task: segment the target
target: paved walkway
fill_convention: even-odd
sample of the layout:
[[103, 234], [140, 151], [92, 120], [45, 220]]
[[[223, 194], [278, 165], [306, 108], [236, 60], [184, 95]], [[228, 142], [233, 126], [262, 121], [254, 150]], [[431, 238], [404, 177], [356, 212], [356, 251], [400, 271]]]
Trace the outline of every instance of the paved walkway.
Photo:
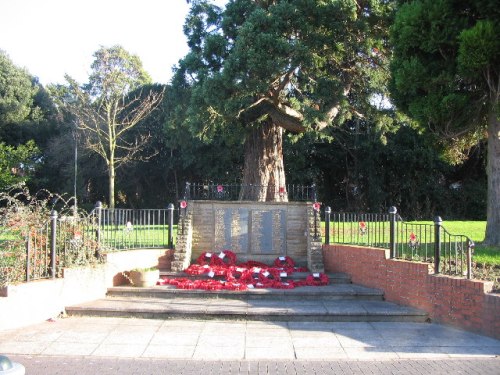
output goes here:
[[378, 374], [431, 375], [439, 374], [444, 375], [466, 374], [477, 375], [499, 375], [500, 359], [437, 359], [378, 360], [300, 361], [269, 360], [251, 361], [214, 361], [147, 359], [79, 357], [41, 356], [11, 356], [12, 359], [24, 365], [26, 369], [26, 374], [47, 375], [69, 375], [73, 374], [84, 375], [172, 374], [179, 375], [232, 375], [236, 374], [259, 375], [269, 374], [310, 375], [351, 375], [355, 374], [370, 375]]
[[[456, 363], [476, 363], [469, 373], [500, 374], [500, 341], [442, 325], [424, 323], [350, 322], [265, 322], [208, 320], [165, 320], [122, 318], [69, 317], [24, 328], [0, 332], [0, 352], [27, 366], [27, 374], [71, 373], [71, 368], [89, 368], [88, 373], [112, 374], [120, 369], [119, 374], [155, 373], [165, 366], [181, 367], [179, 374], [200, 373], [201, 369], [213, 368], [212, 373], [276, 374], [281, 373], [294, 374], [333, 373], [335, 368], [341, 373], [413, 373], [417, 374], [453, 373]], [[476, 366], [485, 366], [482, 371], [473, 372]], [[97, 371], [96, 366], [115, 370]], [[41, 371], [44, 366], [48, 366], [46, 372]], [[141, 373], [143, 365], [148, 370]], [[352, 365], [358, 370], [352, 372]], [[312, 372], [311, 368], [320, 369]]]

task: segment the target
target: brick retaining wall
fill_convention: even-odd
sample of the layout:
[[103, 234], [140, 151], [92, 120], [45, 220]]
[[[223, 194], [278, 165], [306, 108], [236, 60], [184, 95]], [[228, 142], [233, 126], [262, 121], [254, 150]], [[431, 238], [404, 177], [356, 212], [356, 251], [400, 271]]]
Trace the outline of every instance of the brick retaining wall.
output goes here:
[[106, 254], [106, 263], [92, 267], [77, 267], [64, 269], [64, 277], [60, 278], [39, 280], [0, 288], [0, 331], [34, 324], [57, 316], [67, 306], [97, 299], [104, 298], [108, 287], [129, 283], [122, 272], [137, 268], [142, 268], [167, 264], [172, 251], [164, 249], [145, 249], [141, 250], [127, 250], [114, 252]]
[[459, 278], [432, 274], [432, 264], [389, 259], [389, 250], [345, 245], [323, 245], [323, 251], [325, 270], [329, 272], [343, 272], [351, 275], [353, 283], [376, 288], [383, 289], [385, 300], [425, 310], [433, 321], [448, 324], [500, 339], [500, 295], [488, 293], [492, 290], [493, 283], [479, 280], [470, 280]]

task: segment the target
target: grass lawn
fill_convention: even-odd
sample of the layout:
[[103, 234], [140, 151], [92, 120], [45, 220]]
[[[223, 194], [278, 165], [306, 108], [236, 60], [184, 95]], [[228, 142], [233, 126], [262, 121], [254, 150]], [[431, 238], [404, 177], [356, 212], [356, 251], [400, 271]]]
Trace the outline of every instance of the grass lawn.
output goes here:
[[[103, 225], [101, 228], [101, 240], [103, 244], [118, 250], [122, 249], [138, 247], [166, 247], [168, 244], [168, 225], [153, 225], [143, 226], [137, 225], [132, 228], [126, 228], [125, 226]], [[172, 230], [173, 242], [175, 243], [177, 227], [175, 224]]]
[[[459, 234], [464, 235], [473, 240], [476, 245], [474, 250], [474, 254], [473, 258], [476, 263], [483, 264], [488, 264], [494, 266], [500, 266], [500, 248], [497, 247], [485, 246], [481, 244], [484, 240], [486, 225], [486, 221], [446, 221], [441, 225], [451, 234]], [[417, 222], [420, 223], [432, 224], [433, 223], [428, 221], [426, 222]]]

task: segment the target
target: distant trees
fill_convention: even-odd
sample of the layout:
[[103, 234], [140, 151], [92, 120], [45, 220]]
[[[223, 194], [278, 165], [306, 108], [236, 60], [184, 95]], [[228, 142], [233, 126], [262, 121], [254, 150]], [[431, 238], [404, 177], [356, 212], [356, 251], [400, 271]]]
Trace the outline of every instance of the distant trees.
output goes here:
[[21, 181], [26, 182], [33, 178], [36, 168], [42, 164], [40, 157], [40, 150], [37, 143], [43, 143], [44, 134], [44, 111], [41, 100], [43, 93], [37, 82], [26, 70], [15, 66], [6, 53], [0, 50], [0, 190], [6, 189], [11, 185]]

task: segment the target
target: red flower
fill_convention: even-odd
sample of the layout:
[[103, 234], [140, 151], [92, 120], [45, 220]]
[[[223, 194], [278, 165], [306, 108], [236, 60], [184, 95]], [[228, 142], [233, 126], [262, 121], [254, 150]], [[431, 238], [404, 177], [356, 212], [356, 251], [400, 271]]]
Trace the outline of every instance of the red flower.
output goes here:
[[417, 237], [412, 231], [410, 234], [409, 241], [413, 243], [416, 242], [417, 238]]
[[274, 266], [279, 267], [286, 269], [293, 269], [295, 265], [293, 259], [287, 256], [281, 256], [277, 258], [276, 258], [274, 262]]
[[218, 185], [217, 188], [217, 192], [219, 193], [223, 192], [224, 189], [222, 185]]
[[315, 274], [312, 274], [307, 276], [306, 281], [306, 285], [313, 286], [321, 286], [328, 285], [329, 281], [329, 279], [327, 275], [323, 273], [319, 273]]
[[180, 202], [180, 207], [183, 209], [187, 208], [187, 202], [183, 200], [183, 201]]
[[319, 211], [321, 207], [321, 203], [320, 202], [316, 202], [313, 204], [313, 208], [315, 211]]

